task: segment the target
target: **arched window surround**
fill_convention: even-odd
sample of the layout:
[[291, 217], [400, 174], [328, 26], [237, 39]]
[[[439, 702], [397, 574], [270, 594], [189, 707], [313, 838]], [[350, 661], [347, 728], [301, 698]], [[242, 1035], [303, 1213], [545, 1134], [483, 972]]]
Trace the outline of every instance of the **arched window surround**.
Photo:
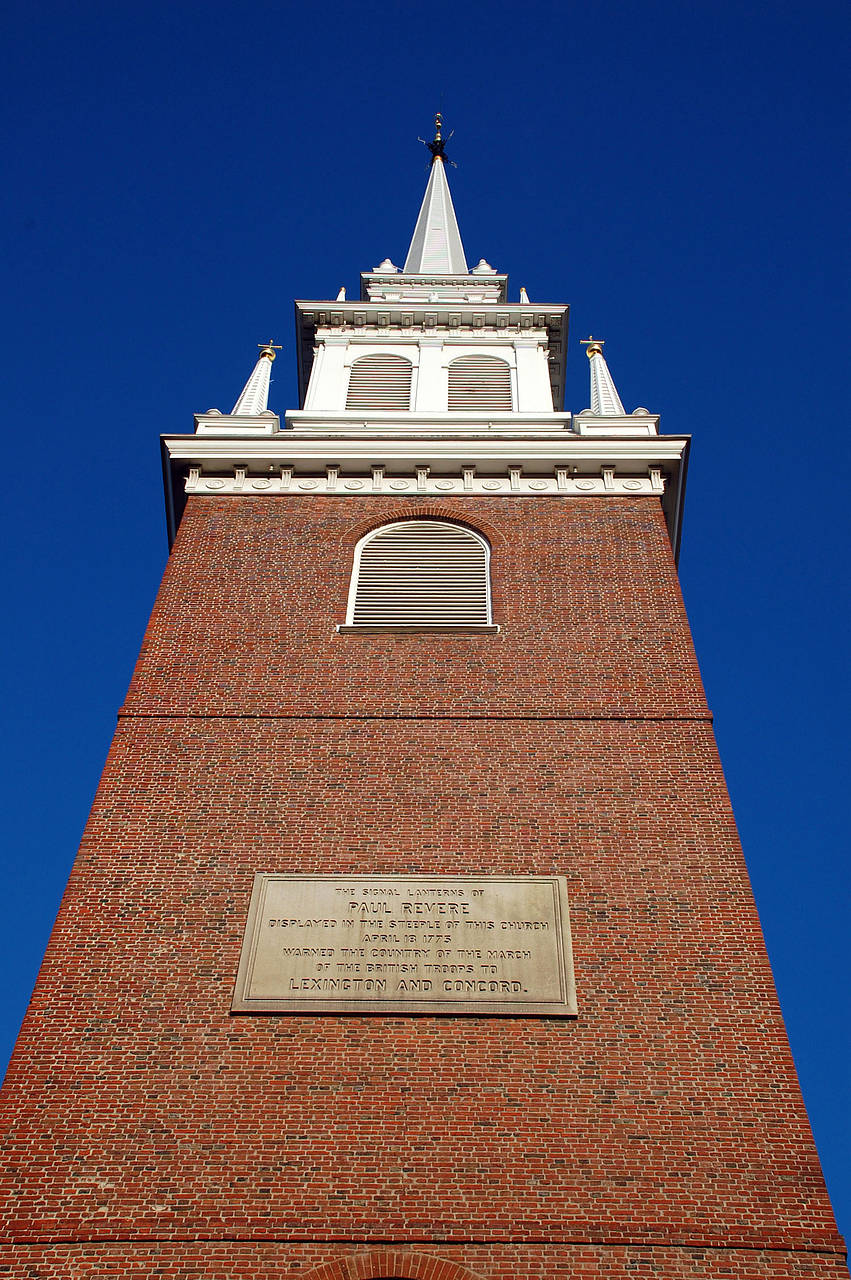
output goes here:
[[[495, 634], [501, 629], [492, 621], [491, 550], [489, 541], [481, 532], [462, 521], [450, 518], [416, 514], [412, 512], [410, 517], [391, 519], [373, 527], [361, 536], [354, 549], [353, 562], [347, 603], [346, 622], [337, 626], [338, 632], [461, 632]], [[358, 609], [358, 593], [361, 580], [361, 568], [364, 552], [374, 541], [394, 529], [407, 532], [414, 536], [426, 531], [421, 527], [429, 523], [439, 527], [456, 529], [475, 541], [483, 551], [484, 617], [481, 621], [456, 621], [449, 619], [427, 620], [413, 617], [409, 620], [355, 622]], [[388, 583], [392, 584], [392, 578], [388, 576]]]
[[339, 1257], [321, 1264], [304, 1275], [303, 1280], [352, 1280], [356, 1274], [372, 1280], [439, 1280], [478, 1280], [482, 1280], [477, 1274], [437, 1253], [424, 1254], [417, 1251], [375, 1249], [366, 1254], [362, 1253]]

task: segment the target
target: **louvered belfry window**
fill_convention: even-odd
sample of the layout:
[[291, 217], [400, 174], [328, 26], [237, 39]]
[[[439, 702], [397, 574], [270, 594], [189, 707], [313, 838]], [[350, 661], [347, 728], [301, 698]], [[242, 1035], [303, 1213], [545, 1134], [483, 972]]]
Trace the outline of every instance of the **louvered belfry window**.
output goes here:
[[450, 410], [503, 411], [510, 412], [512, 408], [511, 377], [510, 367], [504, 360], [488, 355], [468, 355], [453, 360], [449, 366], [449, 389], [448, 406]]
[[352, 363], [346, 401], [346, 409], [365, 410], [409, 410], [411, 397], [412, 365], [409, 360], [395, 354], [371, 354], [359, 358]]
[[490, 623], [489, 548], [484, 539], [461, 525], [434, 520], [414, 520], [391, 523], [368, 534], [357, 547], [347, 619], [353, 625], [396, 626], [486, 625]]

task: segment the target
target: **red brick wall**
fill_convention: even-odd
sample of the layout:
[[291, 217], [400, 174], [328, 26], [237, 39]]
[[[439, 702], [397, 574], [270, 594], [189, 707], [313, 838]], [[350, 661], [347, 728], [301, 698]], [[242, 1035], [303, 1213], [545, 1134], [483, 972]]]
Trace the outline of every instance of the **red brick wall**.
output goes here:
[[[499, 636], [341, 636], [353, 543], [378, 513], [408, 513], [397, 501], [294, 499], [193, 499], [187, 511], [4, 1091], [7, 1172], [0, 1207], [0, 1274], [16, 1277], [295, 1276], [319, 1280], [417, 1276], [425, 1280], [547, 1280], [551, 1277], [799, 1277], [844, 1275], [837, 1237], [783, 1031], [656, 500], [478, 500], [439, 507], [480, 521], [493, 542]], [[231, 1016], [228, 1011], [254, 871], [560, 874], [569, 882], [579, 1019]]]
[[[426, 504], [379, 498], [238, 498], [190, 498], [125, 706], [134, 713], [190, 714], [461, 715], [690, 715], [706, 709], [659, 502], [654, 499], [485, 498]], [[334, 627], [344, 621], [356, 538], [383, 518], [408, 518], [425, 510], [469, 521], [474, 511], [491, 539], [494, 617], [504, 628], [500, 636], [338, 636]]]
[[840, 1257], [819, 1252], [663, 1247], [608, 1246], [538, 1242], [518, 1244], [418, 1245], [414, 1249], [333, 1244], [317, 1245], [215, 1241], [193, 1248], [181, 1243], [109, 1244], [99, 1246], [55, 1245], [27, 1251], [0, 1248], [0, 1274], [12, 1280], [167, 1280], [341, 1280], [409, 1280], [560, 1280], [766, 1280], [847, 1280], [848, 1272]]

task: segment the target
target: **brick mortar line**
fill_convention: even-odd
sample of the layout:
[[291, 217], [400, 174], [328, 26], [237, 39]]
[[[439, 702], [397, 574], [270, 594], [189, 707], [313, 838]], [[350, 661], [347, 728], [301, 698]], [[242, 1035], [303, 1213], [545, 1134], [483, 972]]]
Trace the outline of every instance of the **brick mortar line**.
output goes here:
[[714, 715], [711, 711], [694, 715], [497, 715], [480, 714], [460, 715], [413, 715], [320, 713], [306, 714], [287, 713], [281, 714], [225, 712], [195, 713], [128, 711], [122, 708], [118, 713], [117, 719], [202, 720], [245, 719], [258, 720], [319, 720], [430, 721], [434, 720], [455, 721], [469, 721], [480, 720], [502, 722], [598, 722], [639, 723], [644, 722], [677, 723], [682, 722], [713, 723]]
[[484, 1237], [470, 1237], [459, 1240], [422, 1237], [331, 1236], [326, 1237], [258, 1236], [226, 1236], [200, 1235], [189, 1237], [152, 1235], [132, 1237], [60, 1237], [38, 1241], [14, 1240], [0, 1241], [0, 1247], [13, 1246], [31, 1249], [60, 1246], [88, 1245], [101, 1248], [131, 1245], [163, 1244], [180, 1245], [207, 1244], [242, 1244], [252, 1246], [276, 1244], [324, 1246], [328, 1245], [377, 1246], [402, 1248], [425, 1245], [437, 1248], [492, 1247], [511, 1247], [570, 1246], [603, 1248], [711, 1250], [718, 1253], [743, 1252], [760, 1252], [829, 1255], [844, 1259], [847, 1252], [843, 1237], [836, 1246], [728, 1243], [720, 1244], [698, 1241], [677, 1241], [667, 1242], [626, 1239], [602, 1240], [591, 1238], [524, 1237], [520, 1238]]

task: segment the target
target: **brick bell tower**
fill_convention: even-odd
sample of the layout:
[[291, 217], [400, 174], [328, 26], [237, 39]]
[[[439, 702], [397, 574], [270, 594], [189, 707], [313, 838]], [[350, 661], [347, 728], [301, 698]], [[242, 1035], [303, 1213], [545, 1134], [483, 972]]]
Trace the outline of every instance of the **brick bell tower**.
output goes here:
[[508, 297], [507, 278], [482, 260], [469, 271], [448, 187], [439, 117], [428, 186], [403, 270], [387, 260], [362, 276], [361, 298], [296, 303], [301, 408], [282, 419], [266, 408], [274, 345], [265, 345], [232, 414], [199, 414], [193, 435], [165, 435], [163, 453], [172, 551], [93, 808], [7, 1078], [0, 1274], [13, 1280], [255, 1279], [585, 1280], [846, 1276], [842, 1253], [799, 1091], [719, 763], [675, 570], [688, 437], [659, 434], [656, 415], [624, 410], [597, 339], [588, 339], [590, 409], [563, 413], [567, 307]]

